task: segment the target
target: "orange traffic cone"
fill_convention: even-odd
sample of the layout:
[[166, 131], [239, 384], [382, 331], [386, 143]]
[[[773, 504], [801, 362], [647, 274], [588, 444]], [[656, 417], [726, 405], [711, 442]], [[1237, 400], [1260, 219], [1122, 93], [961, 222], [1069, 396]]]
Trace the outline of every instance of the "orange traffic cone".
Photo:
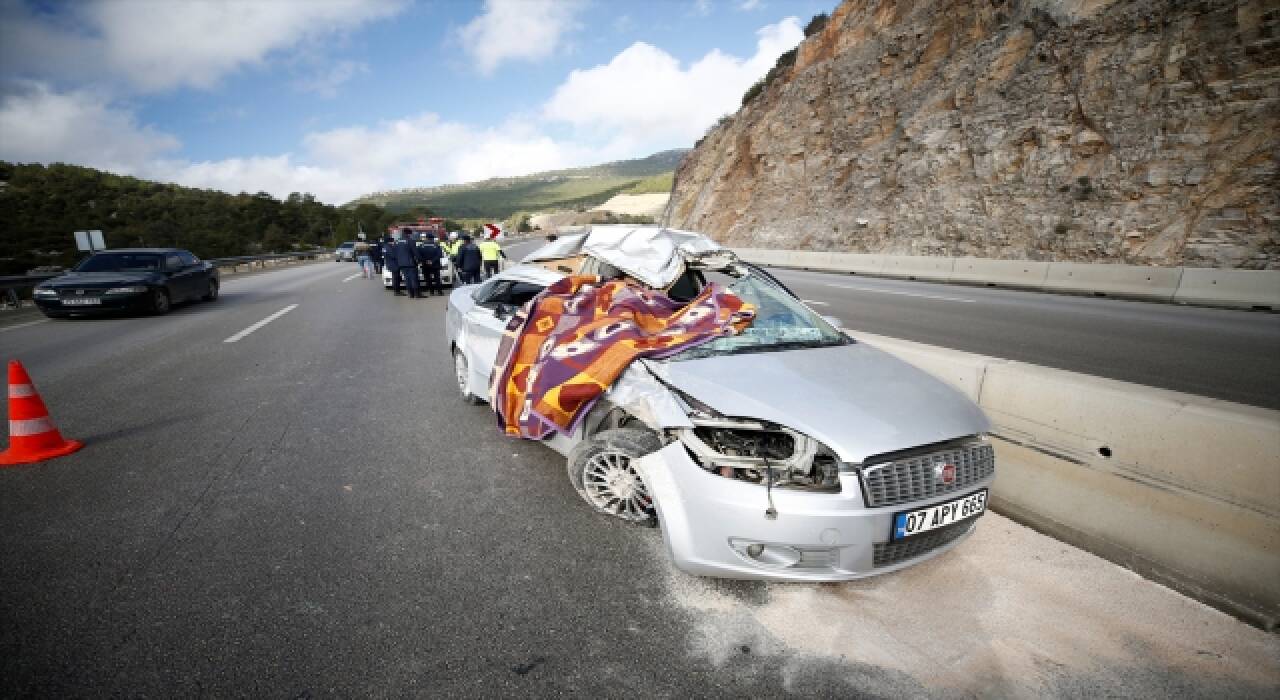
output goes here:
[[78, 441], [64, 439], [54, 424], [42, 400], [21, 363], [15, 360], [8, 364], [9, 427], [10, 439], [9, 448], [0, 453], [0, 465], [28, 464], [66, 455], [80, 449], [83, 445]]

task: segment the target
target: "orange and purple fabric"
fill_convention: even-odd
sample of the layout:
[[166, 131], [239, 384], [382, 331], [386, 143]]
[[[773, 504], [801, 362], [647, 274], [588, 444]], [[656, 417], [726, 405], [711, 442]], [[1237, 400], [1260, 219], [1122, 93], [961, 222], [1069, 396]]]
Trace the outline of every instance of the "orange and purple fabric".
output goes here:
[[592, 405], [635, 359], [666, 357], [712, 339], [741, 332], [755, 317], [755, 308], [721, 285], [710, 284], [694, 299], [684, 304], [640, 285], [617, 279], [603, 282], [596, 276], [569, 276], [548, 287], [510, 319], [501, 341], [488, 391], [501, 428], [507, 435], [540, 440], [555, 430], [572, 433]]

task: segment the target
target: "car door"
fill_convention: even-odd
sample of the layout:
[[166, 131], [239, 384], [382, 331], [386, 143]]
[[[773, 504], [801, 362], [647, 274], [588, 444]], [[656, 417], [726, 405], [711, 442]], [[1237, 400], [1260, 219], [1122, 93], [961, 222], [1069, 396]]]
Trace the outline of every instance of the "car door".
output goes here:
[[208, 287], [209, 272], [202, 262], [191, 253], [187, 251], [179, 251], [178, 255], [183, 265], [182, 274], [188, 286], [186, 294], [188, 298], [195, 299], [201, 298], [206, 294]]
[[470, 337], [469, 345], [473, 355], [473, 371], [481, 378], [488, 378], [495, 362], [500, 342], [508, 322], [517, 309], [539, 293], [545, 287], [535, 283], [517, 280], [500, 280], [467, 313], [466, 320]]
[[190, 271], [186, 270], [182, 260], [176, 253], [168, 253], [164, 255], [163, 269], [171, 301], [175, 303], [183, 301], [189, 298], [191, 293]]

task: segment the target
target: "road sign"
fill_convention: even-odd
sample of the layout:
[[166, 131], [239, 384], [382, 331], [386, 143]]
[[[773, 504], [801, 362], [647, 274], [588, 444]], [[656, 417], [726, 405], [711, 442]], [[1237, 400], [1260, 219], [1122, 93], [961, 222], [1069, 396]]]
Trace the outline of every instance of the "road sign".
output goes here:
[[74, 234], [77, 246], [77, 250], [91, 252], [105, 249], [105, 245], [103, 235], [101, 230], [91, 230], [87, 231], [75, 231]]

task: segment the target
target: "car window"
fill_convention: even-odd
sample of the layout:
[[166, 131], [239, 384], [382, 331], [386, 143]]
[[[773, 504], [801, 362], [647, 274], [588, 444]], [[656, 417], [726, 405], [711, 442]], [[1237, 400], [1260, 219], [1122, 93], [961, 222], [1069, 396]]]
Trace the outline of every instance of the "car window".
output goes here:
[[541, 285], [517, 280], [498, 280], [483, 298], [482, 305], [492, 307], [501, 304], [512, 306], [522, 306], [545, 288]]
[[682, 302], [692, 301], [705, 285], [705, 279], [700, 271], [692, 269], [686, 269], [682, 275], [676, 280], [666, 292], [668, 296], [674, 300]]
[[488, 298], [494, 288], [501, 280], [493, 278], [481, 285], [471, 293], [473, 301], [477, 303], [481, 303]]
[[199, 259], [189, 252], [185, 251], [179, 251], [177, 254], [184, 266], [191, 266], [199, 264]]
[[87, 258], [74, 268], [78, 272], [147, 271], [160, 269], [161, 257], [155, 254], [123, 253], [100, 253]]
[[175, 254], [168, 254], [165, 259], [165, 265], [167, 270], [175, 270], [183, 268], [183, 263], [180, 257]]

